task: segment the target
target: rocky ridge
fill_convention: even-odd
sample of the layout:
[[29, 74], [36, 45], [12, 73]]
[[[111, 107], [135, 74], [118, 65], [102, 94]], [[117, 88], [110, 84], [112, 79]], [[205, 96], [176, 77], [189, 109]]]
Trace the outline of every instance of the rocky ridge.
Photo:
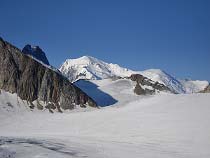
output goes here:
[[[136, 82], [136, 85], [134, 89], [134, 94], [135, 92], [138, 96], [139, 95], [154, 94], [157, 90], [158, 92], [160, 91], [164, 91], [174, 93], [176, 93], [169, 88], [163, 84], [159, 83], [160, 82], [155, 82], [140, 74], [133, 74], [127, 79], [129, 79]], [[142, 87], [147, 86], [144, 88]]]
[[51, 65], [50, 64], [43, 50], [38, 46], [32, 46], [28, 44], [22, 49], [22, 52], [27, 55], [29, 55], [33, 57], [43, 63], [47, 65]]
[[16, 93], [23, 100], [27, 100], [31, 108], [37, 107], [39, 109], [49, 109], [52, 113], [54, 109], [55, 110], [60, 111], [68, 109], [74, 109], [75, 105], [79, 105], [82, 107], [90, 106], [93, 107], [97, 107], [96, 102], [85, 93], [77, 87], [70, 83], [68, 79], [63, 76], [59, 73], [41, 64], [29, 56], [22, 53], [19, 49], [7, 42], [0, 38], [0, 88], [11, 93]]

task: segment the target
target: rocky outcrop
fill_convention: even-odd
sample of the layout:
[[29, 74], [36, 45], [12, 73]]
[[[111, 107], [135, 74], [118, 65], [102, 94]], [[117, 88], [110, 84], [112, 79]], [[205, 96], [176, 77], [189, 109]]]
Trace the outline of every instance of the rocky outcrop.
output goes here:
[[204, 90], [200, 91], [200, 93], [210, 93], [210, 85], [208, 85]]
[[28, 45], [25, 46], [22, 51], [23, 53], [31, 56], [38, 60], [47, 65], [50, 65], [48, 60], [45, 54], [42, 49], [38, 46], [32, 46], [28, 44]]
[[73, 109], [76, 105], [80, 105], [81, 107], [90, 106], [95, 107], [97, 106], [94, 100], [93, 100], [86, 94], [81, 90], [68, 81], [69, 80], [61, 75], [60, 73], [53, 70], [41, 64], [29, 56], [24, 54], [17, 48], [0, 38], [0, 89], [3, 89], [11, 93], [16, 93], [23, 100], [27, 100], [33, 109], [34, 105], [34, 100], [37, 104], [37, 108], [40, 109], [46, 108], [51, 110], [56, 109], [60, 111], [67, 109]]
[[145, 95], [146, 94], [145, 90], [141, 87], [139, 83], [137, 81], [137, 83], [134, 89], [134, 93], [136, 93], [138, 95]]
[[[161, 91], [168, 91], [172, 92], [168, 87], [164, 85], [157, 82], [155, 82], [147, 78], [140, 74], [133, 74], [127, 78], [133, 80], [131, 81], [136, 81], [136, 87], [134, 88], [134, 92], [138, 95], [152, 94], [155, 93], [156, 90]], [[152, 89], [144, 88], [143, 90], [142, 86], [145, 86], [152, 87]]]

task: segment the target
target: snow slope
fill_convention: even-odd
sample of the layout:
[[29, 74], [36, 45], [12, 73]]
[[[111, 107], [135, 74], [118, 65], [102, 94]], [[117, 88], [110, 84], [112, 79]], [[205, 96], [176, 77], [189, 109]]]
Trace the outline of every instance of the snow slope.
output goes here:
[[[52, 114], [40, 112], [15, 112], [10, 111], [2, 113], [2, 109], [0, 112], [1, 119], [0, 124], [0, 156], [20, 158], [44, 158], [48, 157], [55, 158], [83, 157], [98, 158], [126, 158], [128, 157], [137, 158], [141, 157], [146, 158], [196, 158], [200, 157], [205, 158], [210, 158], [210, 126], [209, 122], [210, 118], [210, 107], [209, 103], [210, 94], [181, 94], [177, 95], [171, 94], [160, 94], [155, 96], [145, 97], [141, 97], [125, 102], [118, 106], [111, 106], [86, 112], [79, 112], [65, 113], [61, 114], [57, 113]], [[114, 92], [111, 87], [107, 90]], [[123, 95], [119, 100], [124, 99]]]
[[131, 80], [122, 79], [114, 81], [110, 79], [105, 79], [101, 80], [80, 80], [74, 83], [77, 86], [85, 92], [92, 98], [96, 101], [99, 106], [122, 105], [132, 100], [133, 101], [140, 97], [136, 95], [135, 95], [133, 91], [135, 85], [134, 84]]
[[208, 81], [191, 81], [179, 80], [165, 72], [159, 69], [150, 69], [143, 71], [135, 71], [120, 67], [119, 65], [105, 62], [90, 56], [85, 56], [75, 59], [67, 59], [62, 65], [59, 70], [71, 81], [73, 82], [79, 79], [83, 79], [96, 80], [109, 78], [118, 76], [121, 77], [127, 77], [131, 75], [132, 74], [137, 74], [135, 73], [141, 74], [148, 78], [161, 83], [167, 86], [172, 90], [178, 93], [187, 93], [198, 92], [202, 90], [208, 85]]
[[[85, 92], [92, 98], [96, 101], [99, 106], [108, 106], [112, 105], [117, 106], [121, 106], [132, 101], [138, 100], [140, 98], [144, 98], [144, 96], [141, 96], [137, 95], [133, 92], [136, 85], [136, 82], [128, 79], [119, 79], [115, 80], [111, 79], [104, 79], [102, 80], [79, 80], [76, 82], [74, 82], [74, 84]], [[147, 88], [148, 89], [153, 90], [153, 88], [149, 86], [144, 85], [144, 86], [141, 85], [143, 89]], [[165, 92], [160, 92], [163, 93], [167, 93]]]
[[29, 105], [28, 105], [27, 101], [24, 101], [20, 99], [17, 95], [18, 94], [12, 94], [3, 90], [0, 89], [0, 120], [5, 118], [6, 117], [8, 116], [6, 115], [11, 115], [11, 113], [13, 114], [20, 113], [28, 111], [30, 111]]

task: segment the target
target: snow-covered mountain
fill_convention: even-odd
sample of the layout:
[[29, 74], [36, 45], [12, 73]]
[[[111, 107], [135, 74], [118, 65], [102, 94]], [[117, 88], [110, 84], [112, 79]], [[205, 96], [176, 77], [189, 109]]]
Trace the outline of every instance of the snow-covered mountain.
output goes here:
[[77, 59], [67, 59], [62, 65], [59, 70], [66, 76], [70, 79], [69, 80], [73, 82], [79, 79], [88, 79], [92, 80], [109, 78], [115, 76], [126, 77], [136, 72], [125, 68], [123, 68], [116, 64], [108, 63], [90, 56], [84, 56]]
[[184, 80], [180, 80], [159, 69], [150, 69], [142, 71], [135, 71], [125, 68], [121, 67], [117, 64], [107, 63], [103, 61], [90, 56], [84, 56], [76, 59], [67, 59], [62, 65], [59, 70], [72, 82], [73, 82], [79, 79], [83, 79], [96, 80], [109, 78], [116, 77], [127, 77], [131, 75], [132, 74], [141, 74], [146, 77], [156, 82], [162, 83], [168, 87], [172, 90], [178, 93], [191, 93], [198, 92], [202, 90], [209, 85], [208, 81], [198, 81]]

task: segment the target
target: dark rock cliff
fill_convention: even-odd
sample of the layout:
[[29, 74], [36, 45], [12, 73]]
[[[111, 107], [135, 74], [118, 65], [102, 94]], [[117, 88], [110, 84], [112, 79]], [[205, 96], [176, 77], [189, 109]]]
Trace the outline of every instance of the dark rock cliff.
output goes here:
[[[46, 108], [52, 111], [52, 109], [57, 109], [58, 111], [62, 111], [62, 109], [74, 109], [75, 105], [79, 105], [82, 107], [88, 106], [97, 107], [96, 103], [86, 94], [81, 90], [68, 81], [69, 80], [61, 75], [59, 72], [56, 72], [47, 67], [46, 67], [30, 57], [24, 54], [17, 48], [0, 38], [0, 88], [12, 93], [16, 93], [23, 100], [27, 100], [31, 106], [32, 109], [35, 105], [31, 102], [36, 101], [37, 103], [37, 108], [41, 109]], [[42, 102], [46, 103], [43, 106]]]
[[25, 46], [22, 51], [24, 54], [30, 55], [40, 61], [47, 65], [50, 65], [48, 60], [45, 54], [40, 47], [36, 46], [34, 46], [34, 47], [28, 44], [28, 45]]

